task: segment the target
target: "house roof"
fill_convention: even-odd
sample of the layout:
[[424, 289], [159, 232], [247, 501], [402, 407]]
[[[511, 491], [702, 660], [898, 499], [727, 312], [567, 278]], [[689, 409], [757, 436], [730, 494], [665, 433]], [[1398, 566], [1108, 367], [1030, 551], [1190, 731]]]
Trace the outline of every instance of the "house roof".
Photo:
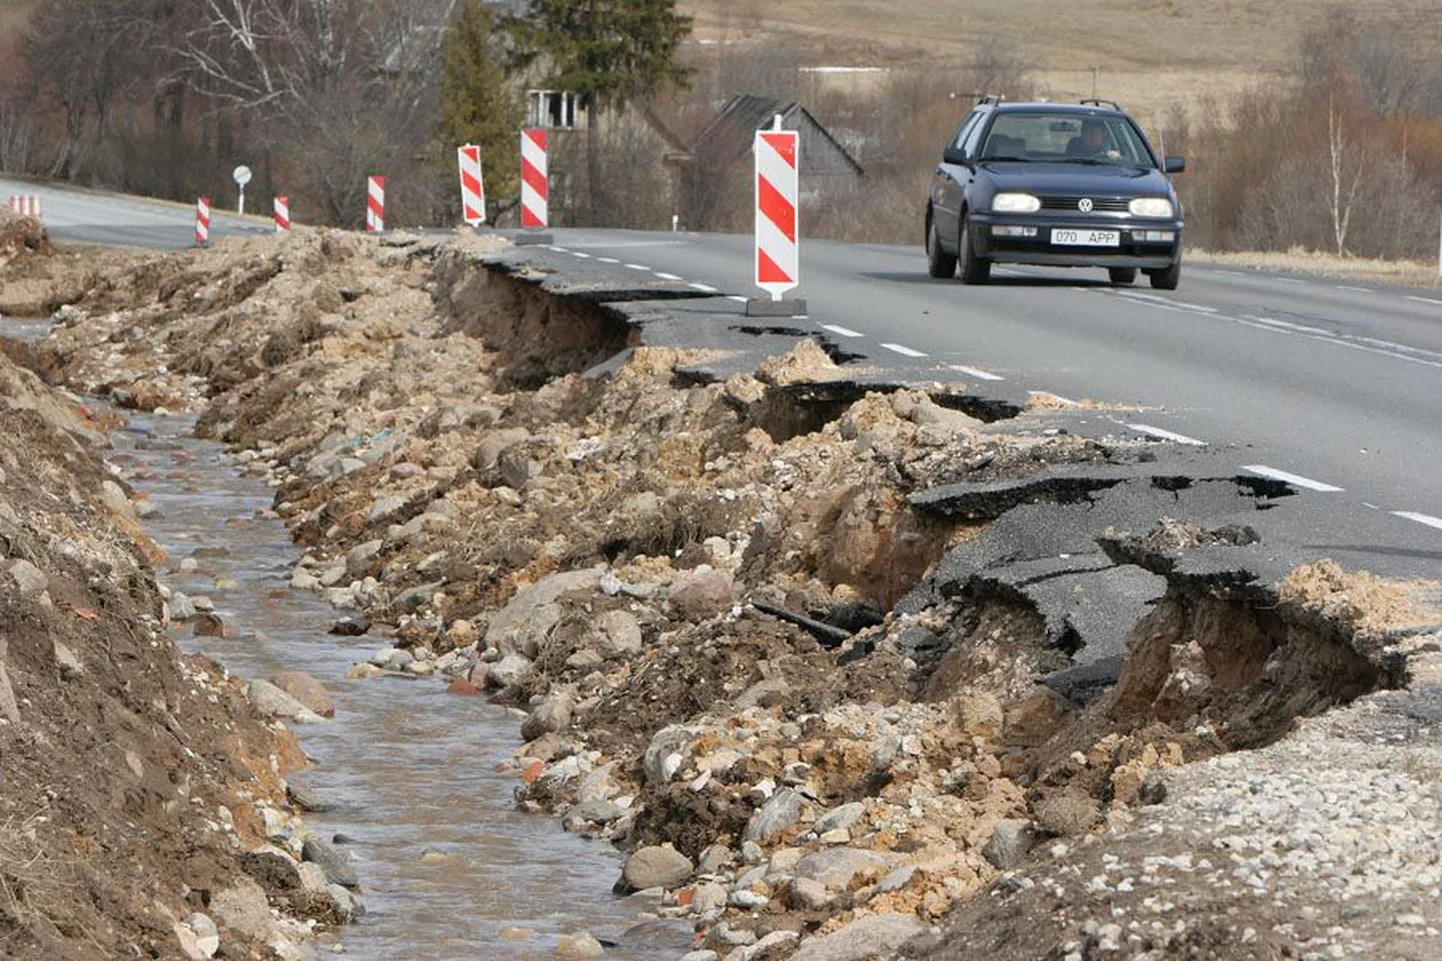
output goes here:
[[775, 115], [781, 115], [784, 123], [800, 116], [809, 121], [815, 128], [858, 175], [864, 174], [864, 169], [844, 146], [802, 104], [748, 94], [737, 94], [728, 99], [713, 119], [697, 136], [691, 150], [693, 155], [707, 155], [728, 162], [738, 159], [752, 148], [755, 132], [771, 127]]

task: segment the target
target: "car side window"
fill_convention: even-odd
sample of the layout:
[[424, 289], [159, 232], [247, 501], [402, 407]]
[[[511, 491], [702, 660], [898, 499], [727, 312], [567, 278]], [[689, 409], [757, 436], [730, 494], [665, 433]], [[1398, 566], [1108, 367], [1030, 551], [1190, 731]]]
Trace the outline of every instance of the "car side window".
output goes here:
[[985, 115], [979, 115], [977, 123], [973, 124], [964, 136], [961, 146], [968, 156], [977, 157], [982, 135], [987, 126], [985, 122]]
[[969, 134], [978, 126], [978, 122], [982, 116], [980, 112], [973, 112], [963, 123], [959, 129], [951, 145], [954, 149], [962, 149], [966, 141]]

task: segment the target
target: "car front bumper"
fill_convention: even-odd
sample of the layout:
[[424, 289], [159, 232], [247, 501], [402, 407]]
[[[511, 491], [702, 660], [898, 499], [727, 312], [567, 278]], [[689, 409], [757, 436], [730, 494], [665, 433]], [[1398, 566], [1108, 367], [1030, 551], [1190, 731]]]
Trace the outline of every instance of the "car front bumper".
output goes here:
[[[1164, 269], [1181, 260], [1183, 220], [1144, 220], [1129, 218], [1055, 216], [1044, 214], [973, 214], [969, 216], [972, 248], [978, 256], [993, 262], [1056, 266], [1115, 268]], [[1052, 229], [1099, 230], [1117, 230], [1121, 233], [1119, 246], [1095, 247], [1051, 244]], [[998, 236], [993, 232], [996, 227], [1035, 228], [1035, 236]], [[1148, 241], [1139, 236], [1142, 231], [1171, 231], [1174, 237], [1169, 241]]]

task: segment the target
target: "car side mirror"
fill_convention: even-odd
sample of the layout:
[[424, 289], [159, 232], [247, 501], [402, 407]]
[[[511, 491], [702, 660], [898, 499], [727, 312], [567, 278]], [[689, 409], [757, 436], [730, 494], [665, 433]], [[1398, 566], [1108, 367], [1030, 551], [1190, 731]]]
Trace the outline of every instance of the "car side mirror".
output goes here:
[[971, 164], [971, 159], [963, 149], [953, 146], [946, 149], [943, 156], [943, 163], [965, 166]]
[[1185, 171], [1186, 167], [1186, 163], [1184, 158], [1179, 156], [1168, 156], [1164, 158], [1163, 168], [1163, 172], [1167, 174], [1181, 173]]

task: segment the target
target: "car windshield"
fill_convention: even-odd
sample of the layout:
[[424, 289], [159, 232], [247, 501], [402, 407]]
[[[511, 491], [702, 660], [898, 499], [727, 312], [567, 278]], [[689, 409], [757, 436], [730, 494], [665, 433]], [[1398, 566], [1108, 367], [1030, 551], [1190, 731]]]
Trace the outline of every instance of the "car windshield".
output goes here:
[[979, 159], [1065, 163], [1125, 165], [1150, 168], [1155, 166], [1155, 160], [1131, 123], [1121, 116], [1088, 116], [1069, 113], [1027, 113], [999, 113], [994, 120], [983, 144]]

